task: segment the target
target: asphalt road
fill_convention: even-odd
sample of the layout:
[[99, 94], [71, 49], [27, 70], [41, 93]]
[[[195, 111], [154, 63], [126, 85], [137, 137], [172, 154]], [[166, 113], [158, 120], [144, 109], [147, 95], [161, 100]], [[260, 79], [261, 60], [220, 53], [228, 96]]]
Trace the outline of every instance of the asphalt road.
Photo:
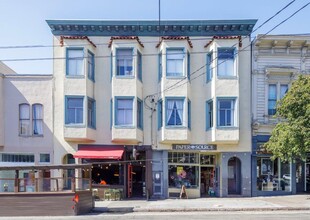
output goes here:
[[119, 213], [114, 214], [106, 213], [97, 213], [88, 215], [80, 216], [68, 216], [34, 217], [0, 217], [0, 220], [19, 220], [23, 219], [28, 220], [49, 220], [47, 219], [56, 220], [103, 220], [128, 220], [132, 219], [139, 220], [154, 220], [158, 219], [163, 220], [168, 219], [170, 220], [175, 218], [177, 220], [195, 220], [199, 219], [234, 220], [238, 219], [255, 220], [264, 220], [268, 219], [277, 220], [285, 220], [289, 219], [308, 220], [310, 219], [310, 211], [281, 211], [265, 212], [220, 212], [214, 211], [216, 212], [147, 212]]

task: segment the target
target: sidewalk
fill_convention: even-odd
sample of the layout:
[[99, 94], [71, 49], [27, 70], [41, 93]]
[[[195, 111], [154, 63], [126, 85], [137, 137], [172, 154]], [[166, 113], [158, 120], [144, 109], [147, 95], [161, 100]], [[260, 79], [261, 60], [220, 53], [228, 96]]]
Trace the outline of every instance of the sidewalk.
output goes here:
[[288, 211], [305, 210], [310, 210], [310, 195], [291, 195], [289, 196], [259, 197], [241, 198], [209, 198], [187, 199], [169, 199], [152, 201], [140, 200], [105, 201], [96, 201], [94, 212], [165, 212], [188, 211], [263, 211], [284, 210]]

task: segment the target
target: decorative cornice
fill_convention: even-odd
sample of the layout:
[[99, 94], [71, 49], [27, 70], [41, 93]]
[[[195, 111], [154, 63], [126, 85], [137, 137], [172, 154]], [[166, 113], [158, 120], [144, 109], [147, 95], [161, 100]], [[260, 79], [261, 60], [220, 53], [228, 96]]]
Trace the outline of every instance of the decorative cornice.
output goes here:
[[161, 37], [161, 38], [160, 42], [156, 45], [156, 48], [158, 48], [164, 40], [187, 40], [188, 43], [191, 48], [193, 48], [192, 42], [191, 41], [189, 37], [187, 36], [164, 36], [166, 37]]
[[61, 36], [60, 39], [60, 45], [63, 46], [64, 44], [64, 39], [82, 39], [82, 40], [86, 39], [90, 44], [96, 48], [96, 45], [86, 36]]
[[66, 35], [71, 36], [247, 36], [251, 33], [257, 20], [250, 19], [248, 20], [162, 20], [160, 23], [156, 20], [134, 20], [83, 20], [46, 20], [53, 34], [56, 36]]
[[112, 46], [113, 40], [137, 40], [137, 42], [138, 42], [140, 46], [144, 48], [144, 46], [140, 40], [139, 37], [135, 36], [119, 36], [115, 37], [111, 37], [111, 38], [108, 45], [109, 48]]
[[242, 40], [241, 36], [213, 36], [213, 38], [203, 47], [207, 48], [215, 39], [221, 39], [219, 40], [226, 39], [239, 39], [239, 47], [242, 47]]

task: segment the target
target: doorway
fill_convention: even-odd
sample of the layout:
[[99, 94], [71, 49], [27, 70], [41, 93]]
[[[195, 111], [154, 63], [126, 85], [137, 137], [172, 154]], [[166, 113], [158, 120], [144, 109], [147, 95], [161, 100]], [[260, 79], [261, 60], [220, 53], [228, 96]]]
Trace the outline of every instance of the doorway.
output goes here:
[[310, 192], [310, 160], [308, 157], [307, 162], [305, 165], [305, 190], [306, 192]]
[[228, 164], [228, 194], [235, 194], [240, 195], [241, 193], [241, 161], [237, 157], [233, 157], [229, 159]]
[[215, 191], [214, 186], [214, 167], [201, 167], [201, 171], [200, 186], [200, 196], [202, 197], [206, 197], [210, 195], [210, 192], [214, 192]]
[[127, 168], [128, 173], [127, 189], [128, 198], [138, 198], [145, 197], [145, 191], [146, 181], [145, 183], [146, 172], [145, 165], [141, 164], [135, 164], [133, 165], [128, 165], [128, 170]]

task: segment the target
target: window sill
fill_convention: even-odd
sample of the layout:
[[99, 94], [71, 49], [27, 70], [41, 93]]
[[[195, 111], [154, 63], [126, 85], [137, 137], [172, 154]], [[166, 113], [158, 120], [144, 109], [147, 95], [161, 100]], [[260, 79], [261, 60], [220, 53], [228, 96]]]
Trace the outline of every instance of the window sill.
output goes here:
[[136, 127], [128, 125], [115, 125], [114, 128], [117, 129], [135, 129]]
[[95, 83], [95, 80], [93, 78], [89, 78], [88, 76], [88, 78], [91, 82]]
[[217, 79], [222, 80], [220, 79], [234, 80], [238, 79], [238, 77], [236, 76], [219, 76], [218, 74]]
[[65, 127], [72, 128], [85, 128], [85, 125], [83, 124], [65, 124]]
[[71, 79], [82, 79], [86, 77], [83, 75], [66, 75], [66, 78]]
[[188, 129], [189, 131], [188, 127], [184, 126], [178, 126], [170, 125], [166, 125], [165, 128], [168, 129]]
[[94, 126], [86, 126], [91, 129], [96, 130], [96, 127]]
[[33, 137], [44, 137], [43, 134], [35, 134], [33, 135], [31, 136]]
[[115, 78], [120, 79], [133, 79], [136, 77], [132, 75], [133, 76], [129, 75], [116, 75]]
[[206, 128], [206, 131], [210, 131], [214, 130], [214, 127], [209, 127], [211, 128]]
[[217, 126], [217, 129], [222, 130], [238, 130], [239, 128], [240, 127], [232, 126]]
[[183, 76], [166, 76], [166, 79], [187, 79], [187, 77], [186, 77], [182, 75]]

